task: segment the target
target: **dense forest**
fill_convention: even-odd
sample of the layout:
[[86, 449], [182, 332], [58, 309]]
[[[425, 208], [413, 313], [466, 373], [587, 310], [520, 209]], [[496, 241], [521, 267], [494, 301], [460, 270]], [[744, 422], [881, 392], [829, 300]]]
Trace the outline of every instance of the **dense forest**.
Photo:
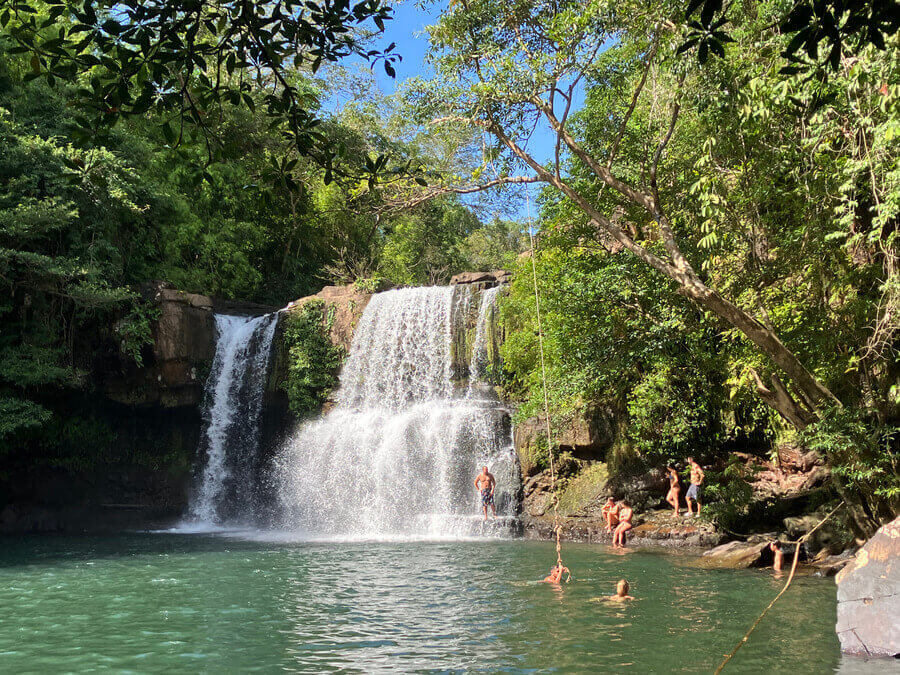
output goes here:
[[[230, 3], [186, 13], [168, 29], [167, 3], [128, 0], [124, 17], [108, 7], [98, 20], [93, 2], [16, 4], [0, 12], [0, 437], [3, 448], [45, 448], [73, 435], [63, 428], [78, 422], [55, 413], [70, 391], [89, 391], [92, 350], [114, 342], [122, 358], [139, 362], [154, 317], [141, 286], [160, 279], [184, 290], [278, 306], [332, 283], [441, 284], [458, 271], [508, 266], [516, 275], [502, 308], [506, 337], [497, 382], [520, 407], [519, 419], [540, 414], [542, 395], [527, 226], [533, 226], [554, 425], [597, 407], [613, 410], [622, 430], [609, 464], [622, 470], [696, 453], [711, 461], [741, 447], [763, 453], [790, 443], [825, 455], [836, 492], [851, 507], [853, 527], [862, 535], [896, 513], [900, 496], [898, 332], [900, 328], [900, 42], [896, 19], [871, 11], [857, 27], [855, 3], [821, 3], [844, 23], [826, 31], [802, 2], [516, 2], [473, 0], [453, 3], [430, 31], [434, 78], [410, 80], [392, 97], [379, 94], [371, 75], [345, 61], [353, 53], [392, 73], [392, 50], [372, 46], [387, 16], [379, 3], [361, 3], [339, 21], [375, 21], [322, 45], [289, 12], [261, 7], [248, 19]], [[528, 146], [538, 124], [554, 135], [556, 151], [539, 156]], [[535, 223], [502, 218], [527, 193], [534, 201]], [[127, 14], [151, 11], [145, 29], [129, 27]]]
[[[386, 278], [401, 284], [445, 283], [458, 270], [495, 265], [516, 234], [512, 223], [495, 219], [484, 222], [452, 195], [409, 207], [395, 206], [361, 180], [347, 175], [325, 183], [325, 168], [294, 150], [261, 111], [225, 104], [207, 121], [218, 144], [215, 162], [208, 162], [205, 139], [173, 139], [169, 127], [152, 115], [124, 120], [104, 133], [103, 142], [81, 143], [70, 87], [28, 79], [29, 59], [0, 50], [0, 146], [0, 279], [4, 287], [0, 336], [0, 437], [8, 449], [26, 441], [52, 445], [69, 434], [59, 426], [78, 426], [78, 420], [54, 418], [52, 401], [66, 398], [66, 392], [89, 391], [92, 363], [106, 342], [117, 344], [122, 358], [140, 363], [142, 346], [149, 340], [154, 308], [141, 294], [142, 285], [161, 279], [187, 291], [278, 306], [319, 290], [323, 285]], [[324, 132], [364, 157], [388, 150], [393, 158], [428, 156], [430, 139], [393, 140], [404, 135], [394, 116], [378, 117], [387, 105], [367, 77], [335, 70], [328, 79], [361, 89], [360, 99], [332, 113], [322, 110]], [[297, 73], [312, 109], [332, 96], [325, 79]], [[250, 96], [262, 96], [263, 83]]]

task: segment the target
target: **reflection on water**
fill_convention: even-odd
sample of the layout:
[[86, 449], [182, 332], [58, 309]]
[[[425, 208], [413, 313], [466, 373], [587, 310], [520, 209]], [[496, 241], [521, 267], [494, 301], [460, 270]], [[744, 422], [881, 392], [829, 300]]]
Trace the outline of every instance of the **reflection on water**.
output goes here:
[[[279, 543], [168, 534], [92, 539], [7, 539], [0, 555], [0, 607], [13, 609], [0, 615], [0, 672], [106, 669], [162, 672], [265, 671], [410, 671], [711, 672], [781, 586], [763, 571], [700, 571], [685, 558], [647, 553], [615, 556], [598, 547], [567, 545], [564, 552], [575, 579], [563, 587], [538, 583], [556, 557], [552, 545], [532, 542]], [[870, 665], [858, 660], [840, 660], [834, 632], [834, 588], [831, 580], [799, 579], [737, 656], [728, 672], [865, 673]], [[628, 578], [635, 601], [624, 604], [604, 601], [620, 578]], [[881, 662], [879, 673], [896, 665]]]

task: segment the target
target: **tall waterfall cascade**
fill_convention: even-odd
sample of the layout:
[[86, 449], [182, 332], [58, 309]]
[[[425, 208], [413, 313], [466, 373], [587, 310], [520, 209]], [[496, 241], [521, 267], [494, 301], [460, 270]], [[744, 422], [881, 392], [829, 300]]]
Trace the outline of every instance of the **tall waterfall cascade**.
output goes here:
[[[350, 352], [341, 374], [334, 407], [320, 418], [301, 424], [274, 460], [279, 506], [278, 527], [314, 535], [358, 538], [453, 537], [483, 533], [481, 502], [473, 481], [482, 466], [487, 465], [497, 480], [495, 500], [500, 523], [512, 523], [516, 514], [519, 479], [508, 414], [487, 386], [475, 386], [485, 372], [497, 288], [478, 292], [467, 286], [398, 289], [373, 295], [355, 331]], [[466, 341], [474, 322], [474, 340]]]
[[258, 317], [215, 315], [217, 338], [215, 354], [206, 384], [204, 412], [206, 424], [200, 450], [202, 466], [189, 509], [189, 521], [196, 526], [214, 526], [230, 524], [246, 524], [255, 520], [257, 474], [259, 467], [259, 422], [270, 354], [278, 316], [277, 312]]

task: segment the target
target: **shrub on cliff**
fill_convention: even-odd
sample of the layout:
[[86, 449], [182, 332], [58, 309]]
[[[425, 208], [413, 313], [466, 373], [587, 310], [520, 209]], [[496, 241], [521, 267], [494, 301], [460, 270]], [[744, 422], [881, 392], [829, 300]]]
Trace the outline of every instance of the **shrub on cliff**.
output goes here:
[[287, 377], [282, 386], [288, 397], [290, 408], [296, 415], [302, 416], [319, 411], [338, 382], [338, 373], [345, 354], [343, 348], [333, 345], [327, 334], [334, 316], [326, 303], [320, 300], [312, 300], [288, 312], [284, 320], [284, 343], [288, 354]]

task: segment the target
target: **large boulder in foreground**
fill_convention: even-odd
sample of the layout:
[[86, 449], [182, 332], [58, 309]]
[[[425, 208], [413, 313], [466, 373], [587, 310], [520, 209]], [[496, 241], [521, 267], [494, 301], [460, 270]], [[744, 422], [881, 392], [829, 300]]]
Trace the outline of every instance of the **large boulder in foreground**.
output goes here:
[[844, 653], [868, 656], [895, 656], [900, 654], [900, 516], [880, 529], [857, 554], [854, 560], [837, 575], [837, 621], [836, 630]]

